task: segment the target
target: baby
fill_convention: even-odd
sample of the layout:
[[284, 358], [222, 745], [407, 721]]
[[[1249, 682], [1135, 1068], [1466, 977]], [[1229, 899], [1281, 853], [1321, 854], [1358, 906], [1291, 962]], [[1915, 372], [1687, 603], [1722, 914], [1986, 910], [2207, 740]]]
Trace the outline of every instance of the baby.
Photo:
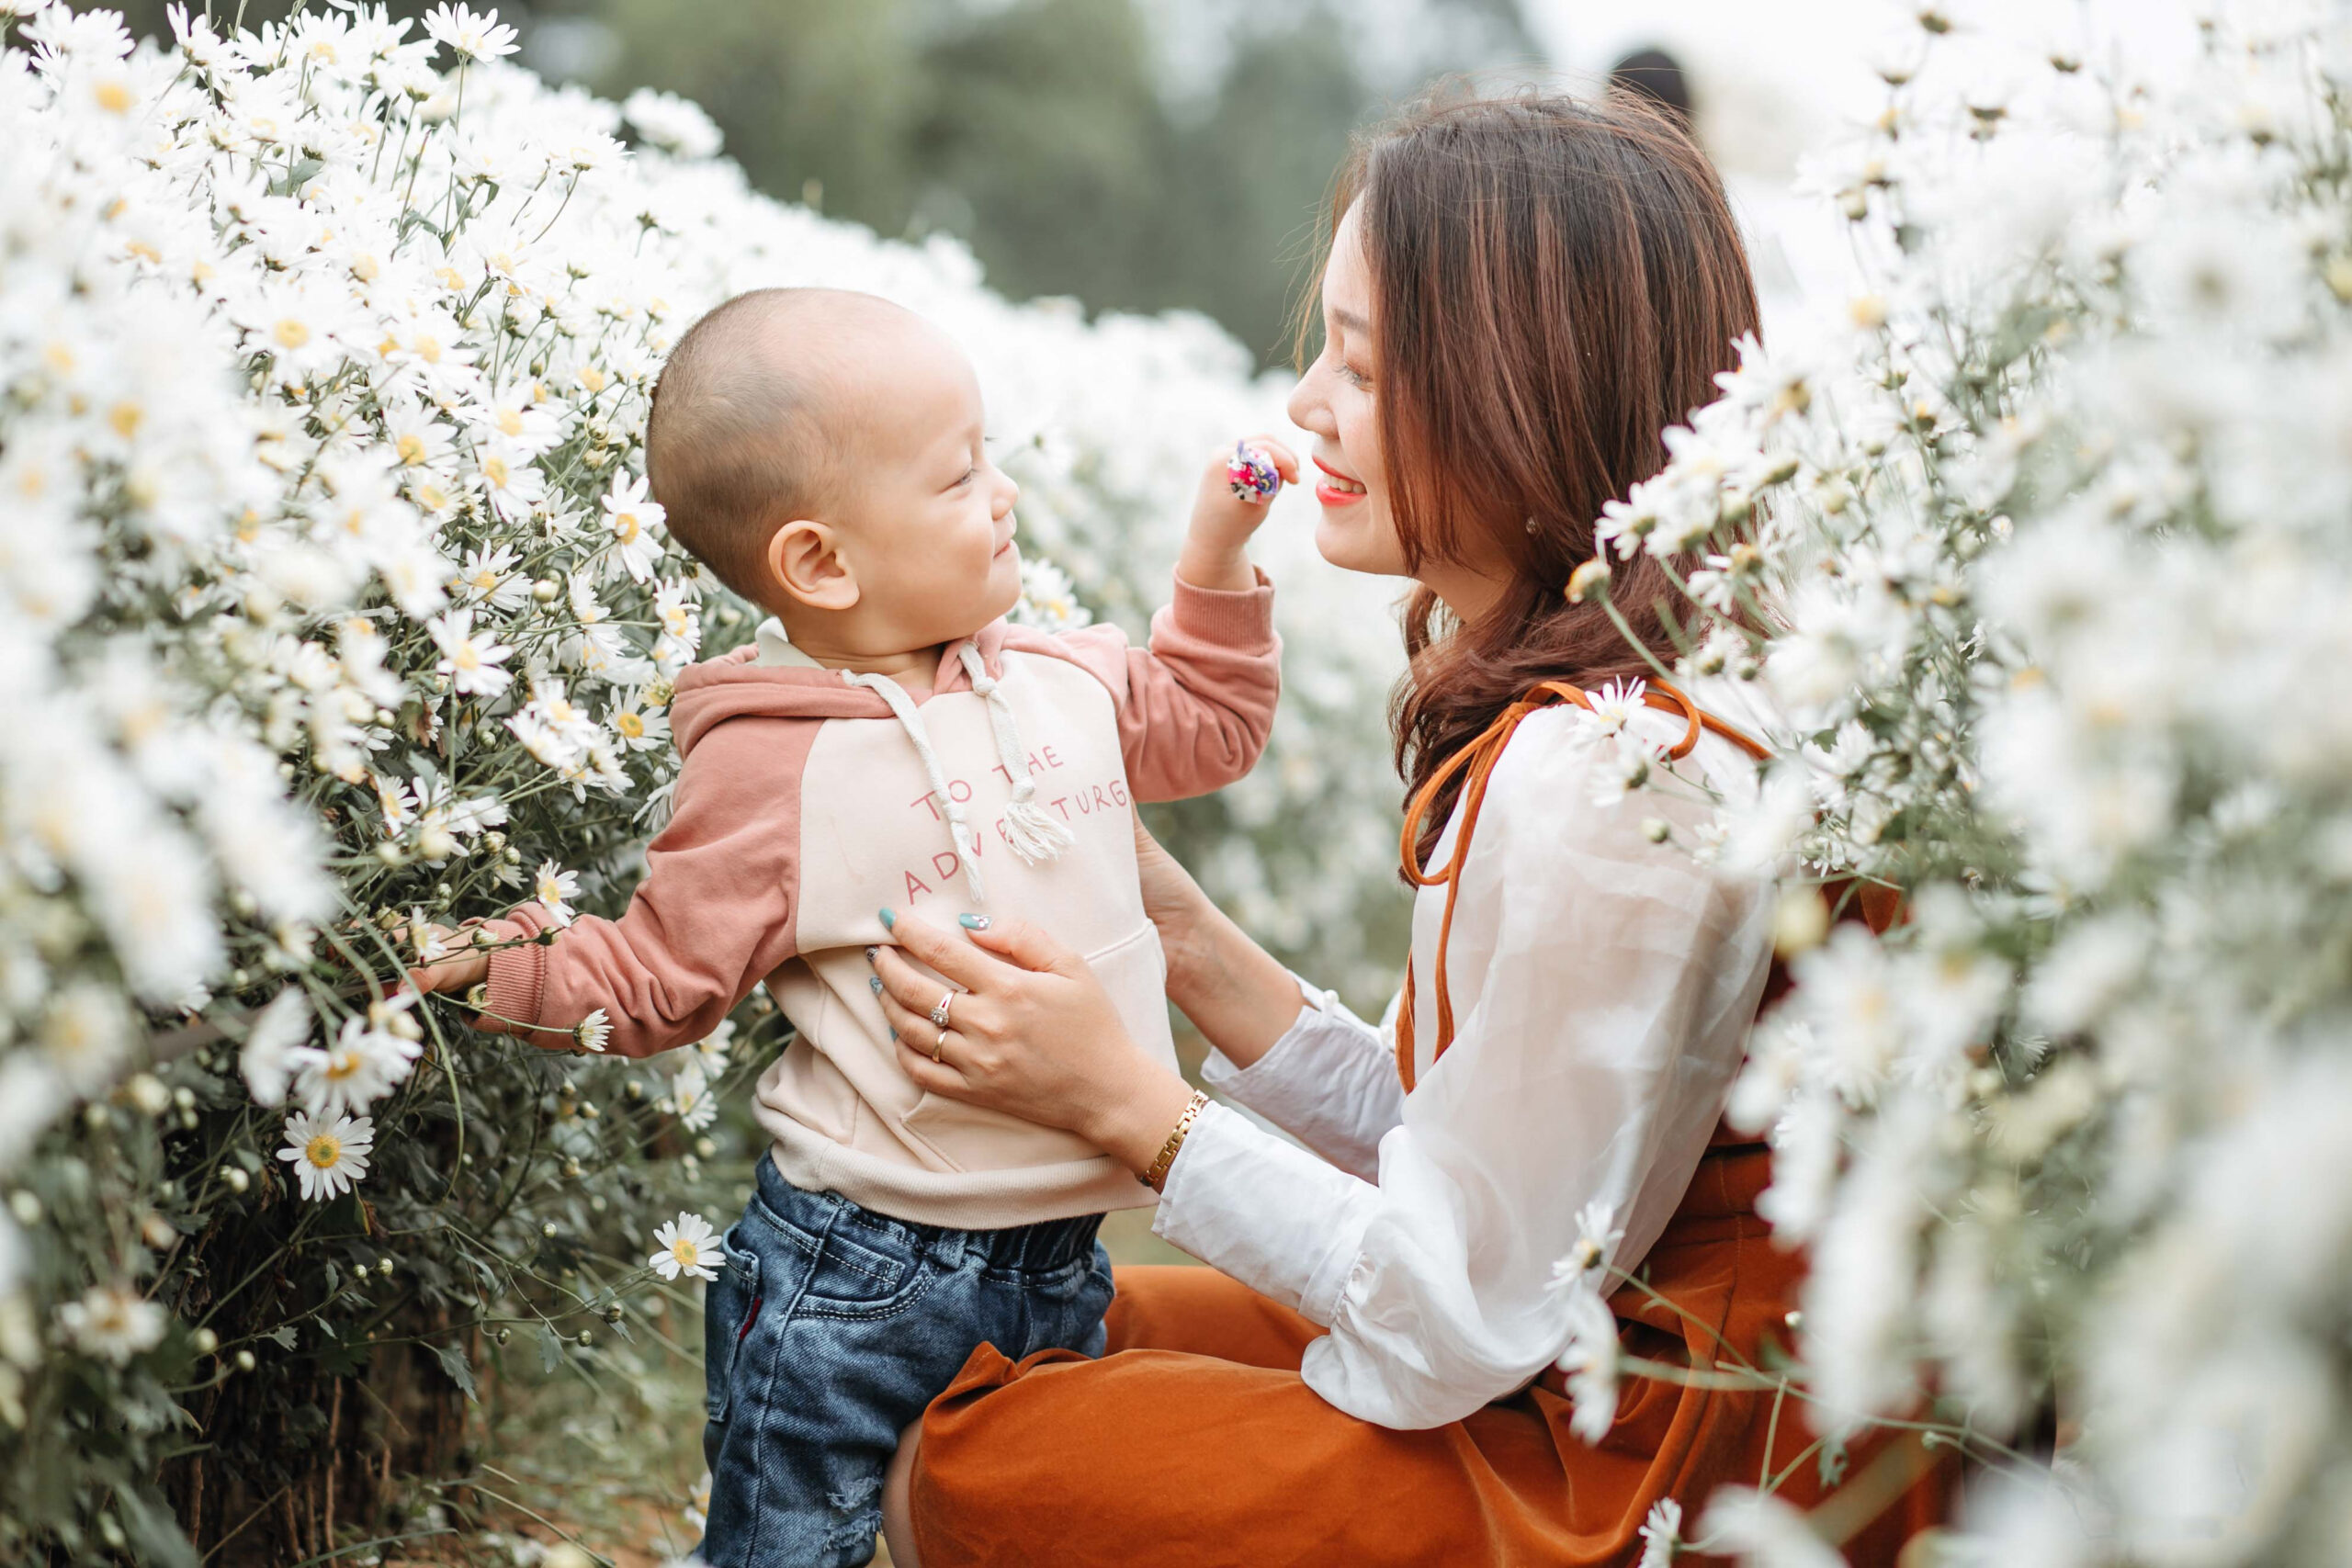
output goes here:
[[[538, 905], [483, 924], [502, 944], [421, 973], [435, 990], [487, 984], [481, 1026], [571, 1049], [571, 1026], [604, 1009], [613, 1051], [637, 1056], [702, 1040], [763, 981], [799, 1033], [757, 1084], [755, 1116], [774, 1140], [707, 1303], [708, 1522], [699, 1555], [714, 1568], [869, 1562], [882, 1477], [899, 1435], [984, 1340], [1017, 1359], [1052, 1347], [1100, 1353], [1111, 1275], [1094, 1236], [1102, 1213], [1152, 1201], [1134, 1174], [1073, 1134], [922, 1093], [901, 1070], [865, 954], [899, 910], [973, 930], [1012, 911], [1083, 953], [1141, 1048], [1172, 1062], [1159, 944], [1140, 900], [1130, 804], [1204, 794], [1246, 773], [1264, 745], [1279, 690], [1270, 591], [1243, 553], [1264, 512], [1210, 468], [1148, 652], [1106, 626], [1053, 637], [1005, 623], [1021, 592], [1010, 481], [985, 451], [980, 389], [967, 358], [933, 326], [879, 298], [828, 290], [772, 288], [737, 297], [703, 318], [676, 347], [658, 384], [648, 436], [648, 475], [676, 538], [739, 594], [772, 612], [752, 647], [688, 669], [678, 681], [672, 724], [683, 759], [673, 820], [647, 850], [648, 874], [619, 920], [578, 919], [543, 945]], [[1290, 453], [1261, 442], [1272, 467], [1295, 479]]]

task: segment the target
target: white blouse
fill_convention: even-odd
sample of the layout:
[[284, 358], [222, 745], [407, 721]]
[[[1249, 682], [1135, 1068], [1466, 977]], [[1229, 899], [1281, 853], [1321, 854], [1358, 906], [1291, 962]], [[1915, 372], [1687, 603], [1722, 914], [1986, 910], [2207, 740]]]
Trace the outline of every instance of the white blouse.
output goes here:
[[[1388, 1025], [1372, 1029], [1329, 995], [1306, 987], [1299, 1017], [1263, 1057], [1243, 1069], [1213, 1052], [1206, 1081], [1299, 1139], [1313, 1155], [1218, 1105], [1203, 1111], [1168, 1175], [1153, 1229], [1170, 1242], [1329, 1328], [1305, 1353], [1305, 1382], [1337, 1408], [1390, 1428], [1430, 1428], [1459, 1418], [1525, 1384], [1565, 1348], [1569, 1319], [1552, 1270], [1577, 1247], [1580, 1210], [1598, 1201], [1624, 1234], [1609, 1256], [1615, 1269], [1636, 1269], [1679, 1204], [1726, 1102], [1771, 956], [1770, 882], [1699, 864], [1687, 847], [1714, 812], [1697, 789], [1672, 780], [1604, 806], [1595, 796], [1616, 755], [1600, 721], [1579, 708], [1550, 707], [1525, 719], [1495, 768], [1462, 877], [1447, 957], [1456, 1036], [1442, 1060], [1430, 1061], [1436, 1011], [1432, 964], [1445, 888], [1422, 889], [1414, 907], [1417, 1089], [1402, 1092]], [[1735, 797], [1755, 790], [1753, 765], [1733, 744], [1708, 734], [1676, 772]], [[1632, 724], [1664, 745], [1680, 737], [1680, 721], [1648, 711]], [[1677, 844], [1651, 843], [1645, 819], [1671, 821]], [[1438, 841], [1433, 866], [1451, 856], [1459, 815]]]

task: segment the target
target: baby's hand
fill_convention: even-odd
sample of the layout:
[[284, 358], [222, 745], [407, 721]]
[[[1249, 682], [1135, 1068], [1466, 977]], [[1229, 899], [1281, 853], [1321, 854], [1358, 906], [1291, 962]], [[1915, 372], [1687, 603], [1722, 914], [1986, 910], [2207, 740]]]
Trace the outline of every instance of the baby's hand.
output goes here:
[[[1179, 579], [1196, 587], [1238, 591], [1255, 587], [1256, 580], [1245, 555], [1247, 544], [1266, 517], [1268, 498], [1246, 500], [1237, 493], [1229, 470], [1236, 456], [1232, 448], [1223, 448], [1205, 468], [1178, 569]], [[1281, 442], [1262, 434], [1242, 443], [1268, 461], [1283, 482], [1296, 482], [1300, 472], [1296, 457]]]
[[421, 961], [407, 973], [410, 982], [419, 992], [462, 992], [488, 978], [489, 953], [474, 942], [472, 930], [451, 930], [435, 924], [413, 930], [404, 928], [390, 934], [396, 943], [413, 940]]

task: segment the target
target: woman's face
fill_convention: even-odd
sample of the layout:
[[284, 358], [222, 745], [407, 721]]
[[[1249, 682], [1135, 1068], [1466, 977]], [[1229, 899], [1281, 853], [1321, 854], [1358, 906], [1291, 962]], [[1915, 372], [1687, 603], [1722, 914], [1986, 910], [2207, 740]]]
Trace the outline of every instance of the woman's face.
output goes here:
[[1409, 570], [1395, 523], [1376, 416], [1374, 294], [1356, 209], [1350, 209], [1338, 228], [1321, 284], [1326, 341], [1321, 355], [1306, 370], [1288, 402], [1292, 422], [1318, 437], [1311, 459], [1322, 472], [1315, 491], [1321, 509], [1316, 542], [1325, 558], [1342, 569], [1382, 575], [1414, 576], [1465, 621], [1484, 615], [1510, 581], [1510, 568], [1475, 536], [1455, 543], [1462, 560], [1425, 558], [1419, 571]]
[[1315, 492], [1321, 509], [1316, 541], [1323, 557], [1342, 569], [1385, 575], [1405, 575], [1407, 569], [1390, 509], [1376, 419], [1372, 279], [1363, 252], [1358, 212], [1351, 208], [1337, 229], [1321, 288], [1325, 343], [1320, 355], [1306, 370], [1288, 402], [1292, 421], [1318, 438], [1310, 457], [1321, 473]]

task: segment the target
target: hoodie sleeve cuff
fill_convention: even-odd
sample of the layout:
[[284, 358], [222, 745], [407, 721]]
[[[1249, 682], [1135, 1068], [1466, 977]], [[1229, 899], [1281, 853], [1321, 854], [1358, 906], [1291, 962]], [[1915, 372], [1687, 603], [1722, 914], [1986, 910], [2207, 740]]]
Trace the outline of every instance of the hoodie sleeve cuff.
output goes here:
[[1247, 653], [1264, 653], [1275, 647], [1272, 584], [1262, 569], [1253, 568], [1257, 585], [1248, 590], [1218, 590], [1197, 587], [1177, 577], [1168, 614], [1172, 627], [1199, 640]]
[[519, 909], [507, 919], [482, 921], [481, 927], [502, 942], [516, 944], [495, 948], [489, 955], [485, 1006], [477, 1026], [484, 1032], [530, 1035], [539, 1019], [545, 989], [547, 948], [536, 941], [545, 923], [526, 910]]

